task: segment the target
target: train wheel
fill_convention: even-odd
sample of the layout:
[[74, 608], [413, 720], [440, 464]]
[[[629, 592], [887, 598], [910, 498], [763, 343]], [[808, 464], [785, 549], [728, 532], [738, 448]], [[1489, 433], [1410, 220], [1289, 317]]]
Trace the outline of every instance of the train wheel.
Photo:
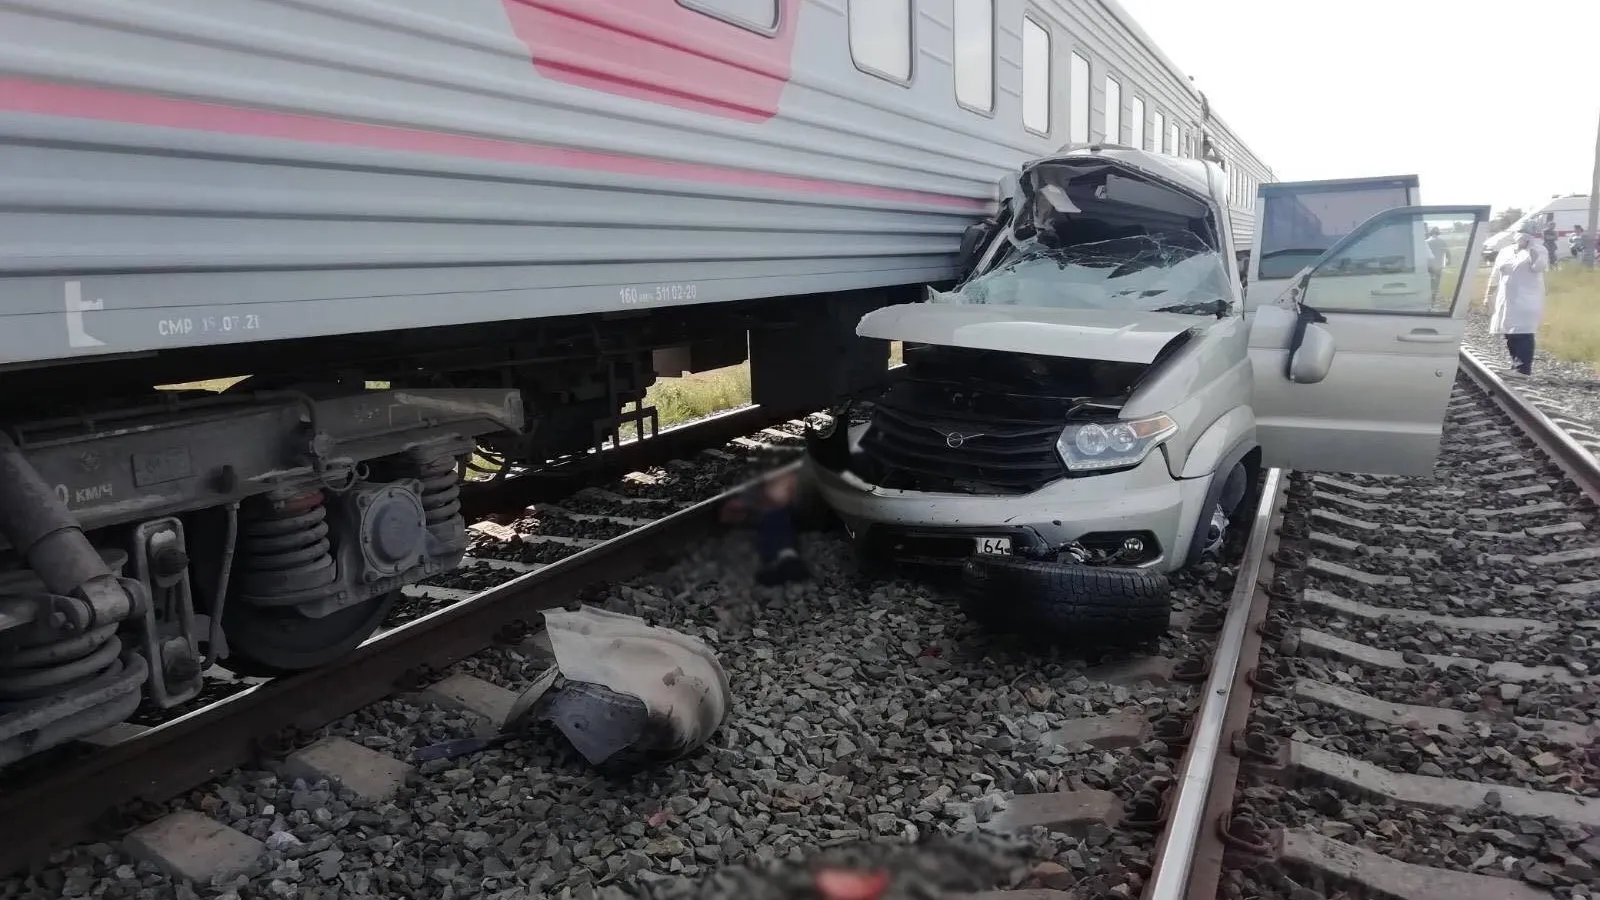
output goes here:
[[309, 618], [290, 608], [267, 608], [232, 602], [225, 609], [223, 621], [229, 656], [221, 665], [239, 674], [267, 676], [289, 674], [325, 665], [352, 651], [378, 628], [398, 598], [399, 592], [390, 593], [338, 611], [321, 618]]

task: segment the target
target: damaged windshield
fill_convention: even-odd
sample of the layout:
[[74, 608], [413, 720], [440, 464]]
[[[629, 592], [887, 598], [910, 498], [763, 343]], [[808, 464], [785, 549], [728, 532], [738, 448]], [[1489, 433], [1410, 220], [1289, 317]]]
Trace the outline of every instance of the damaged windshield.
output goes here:
[[1191, 232], [1134, 236], [1052, 248], [1034, 239], [1014, 243], [1001, 265], [940, 298], [943, 302], [1067, 309], [1100, 309], [1224, 316], [1231, 310], [1228, 274], [1222, 256]]

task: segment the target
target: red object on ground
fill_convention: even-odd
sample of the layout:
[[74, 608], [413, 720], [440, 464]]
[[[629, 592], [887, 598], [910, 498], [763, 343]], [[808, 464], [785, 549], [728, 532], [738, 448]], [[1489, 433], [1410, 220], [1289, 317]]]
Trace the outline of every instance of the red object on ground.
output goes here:
[[825, 869], [816, 873], [815, 882], [817, 889], [825, 900], [878, 900], [888, 888], [890, 880], [887, 871], [865, 872], [837, 869]]

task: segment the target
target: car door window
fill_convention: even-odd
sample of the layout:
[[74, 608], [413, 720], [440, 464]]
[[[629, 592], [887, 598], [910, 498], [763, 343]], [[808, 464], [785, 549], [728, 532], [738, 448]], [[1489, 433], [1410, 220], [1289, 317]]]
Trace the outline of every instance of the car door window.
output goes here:
[[1352, 231], [1353, 239], [1316, 263], [1305, 284], [1300, 301], [1324, 313], [1347, 312], [1371, 312], [1450, 317], [1458, 312], [1459, 286], [1469, 272], [1467, 255], [1474, 239], [1475, 220], [1470, 212], [1434, 211], [1397, 211], [1378, 215]]
[[1409, 205], [1409, 184], [1403, 181], [1389, 183], [1358, 183], [1346, 185], [1309, 187], [1293, 185], [1281, 185], [1262, 191], [1261, 242], [1258, 278], [1267, 280], [1288, 278], [1348, 235], [1377, 211]]

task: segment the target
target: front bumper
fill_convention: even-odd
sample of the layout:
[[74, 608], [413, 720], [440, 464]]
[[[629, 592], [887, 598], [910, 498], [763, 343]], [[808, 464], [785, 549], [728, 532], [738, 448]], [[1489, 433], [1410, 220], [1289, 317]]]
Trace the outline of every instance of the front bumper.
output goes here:
[[1053, 551], [1068, 544], [1104, 534], [1146, 533], [1155, 540], [1154, 552], [1141, 566], [1169, 572], [1185, 565], [1196, 525], [1200, 521], [1212, 476], [1174, 480], [1159, 449], [1137, 467], [1120, 472], [1057, 480], [1027, 495], [981, 495], [890, 490], [867, 484], [821, 465], [809, 454], [805, 461], [805, 474], [855, 537], [871, 545], [885, 546], [893, 555], [919, 562], [947, 561], [956, 565], [977, 552], [981, 538], [1010, 537], [1014, 551]]

